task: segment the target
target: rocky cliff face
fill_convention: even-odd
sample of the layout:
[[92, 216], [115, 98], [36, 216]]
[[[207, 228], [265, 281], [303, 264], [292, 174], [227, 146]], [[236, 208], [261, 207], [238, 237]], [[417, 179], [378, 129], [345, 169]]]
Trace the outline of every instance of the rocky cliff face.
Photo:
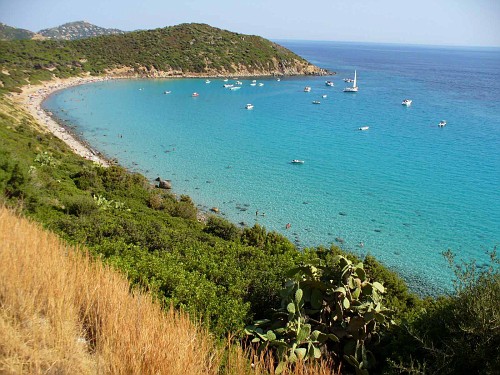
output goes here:
[[269, 69], [259, 68], [252, 68], [242, 65], [233, 65], [232, 69], [207, 69], [203, 72], [188, 72], [176, 69], [162, 70], [157, 70], [154, 66], [147, 67], [143, 66], [134, 68], [125, 66], [118, 68], [106, 70], [106, 74], [110, 76], [119, 77], [152, 78], [187, 77], [228, 77], [232, 76], [249, 77], [278, 76], [316, 75], [318, 76], [333, 75], [334, 73], [310, 64], [300, 62], [289, 67], [280, 67], [278, 63], [274, 68]]

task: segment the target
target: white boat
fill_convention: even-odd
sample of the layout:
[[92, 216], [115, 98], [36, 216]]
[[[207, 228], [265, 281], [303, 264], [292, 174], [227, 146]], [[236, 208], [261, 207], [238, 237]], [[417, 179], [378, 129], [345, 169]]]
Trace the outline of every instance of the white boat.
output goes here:
[[236, 86], [234, 87], [230, 87], [230, 91], [231, 90], [233, 91], [238, 90], [242, 88], [240, 86]]
[[228, 80], [227, 78], [222, 81], [226, 82], [228, 81]]
[[325, 94], [321, 96], [323, 97], [321, 98], [327, 98], [327, 95]]
[[192, 97], [197, 97], [200, 95], [196, 92], [195, 91], [192, 95]]
[[353, 86], [352, 87], [348, 87], [344, 88], [343, 92], [356, 92], [358, 91], [357, 82], [357, 78], [356, 69], [355, 71], [354, 78], [352, 82], [353, 82]]
[[441, 120], [438, 125], [439, 127], [443, 127], [446, 126], [447, 122], [445, 120]]
[[363, 131], [369, 130], [369, 126], [365, 126], [358, 128], [358, 130]]
[[344, 78], [344, 80], [343, 78], [344, 82], [348, 83], [352, 83], [353, 81], [353, 79], [349, 78]]
[[250, 110], [254, 108], [254, 105], [252, 104], [246, 104], [245, 109]]
[[169, 94], [172, 92], [170, 91], [164, 91], [164, 94]]
[[236, 81], [236, 85], [241, 85], [244, 84], [240, 81]]
[[411, 105], [412, 104], [412, 100], [408, 99], [404, 99], [402, 102], [402, 105], [407, 106], [407, 107]]
[[264, 83], [259, 83], [258, 86], [262, 87], [263, 85], [264, 87]]
[[212, 82], [211, 81], [207, 79], [207, 80], [204, 82], [208, 84]]
[[254, 83], [251, 83], [250, 86], [256, 86], [258, 84]]
[[311, 87], [307, 86], [304, 88], [304, 92], [310, 92], [311, 91]]
[[311, 103], [313, 104], [321, 104], [321, 102], [316, 100]]
[[252, 80], [252, 83], [256, 83], [257, 82], [254, 78], [254, 80]]
[[276, 81], [278, 81], [278, 82], [282, 80], [279, 78], [277, 78]]
[[333, 87], [334, 85], [334, 83], [333, 82], [328, 80], [329, 81], [325, 81], [325, 85], [328, 86]]
[[228, 88], [230, 88], [234, 86], [233, 84], [224, 84], [223, 87]]
[[293, 164], [304, 164], [304, 160], [295, 159], [290, 162]]

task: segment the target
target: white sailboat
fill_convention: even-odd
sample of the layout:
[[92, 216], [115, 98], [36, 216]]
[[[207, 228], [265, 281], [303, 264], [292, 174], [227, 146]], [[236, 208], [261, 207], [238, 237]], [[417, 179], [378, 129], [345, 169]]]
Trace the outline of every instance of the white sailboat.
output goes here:
[[353, 85], [352, 87], [348, 87], [344, 88], [343, 92], [356, 92], [358, 91], [357, 82], [357, 74], [355, 69], [354, 79], [353, 81]]

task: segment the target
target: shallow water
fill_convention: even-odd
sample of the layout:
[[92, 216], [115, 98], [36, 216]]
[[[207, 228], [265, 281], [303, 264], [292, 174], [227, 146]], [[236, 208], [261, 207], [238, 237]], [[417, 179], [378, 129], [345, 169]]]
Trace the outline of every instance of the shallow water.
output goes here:
[[[265, 86], [250, 86], [251, 80], [240, 78], [242, 89], [235, 91], [224, 89], [222, 79], [212, 79], [209, 85], [202, 79], [113, 81], [74, 87], [51, 96], [44, 105], [61, 119], [76, 126], [83, 138], [110, 157], [117, 157], [122, 165], [141, 172], [153, 180], [158, 176], [172, 180], [175, 192], [189, 195], [204, 208], [217, 206], [229, 220], [250, 225], [257, 222], [286, 235], [300, 247], [326, 245], [343, 239], [343, 247], [362, 255], [370, 253], [404, 276], [414, 291], [428, 293], [450, 288], [450, 272], [440, 252], [450, 248], [465, 260], [476, 259], [483, 265], [488, 259], [486, 253], [500, 242], [500, 108], [491, 98], [500, 98], [500, 49], [459, 49], [388, 45], [281, 41], [284, 45], [316, 64], [338, 72], [334, 77], [303, 77], [276, 79], [256, 79]], [[359, 93], [343, 93], [343, 77], [352, 77], [355, 68], [358, 73]], [[408, 108], [401, 105], [403, 98], [412, 98], [413, 104]], [[303, 159], [305, 164], [290, 164], [291, 159]], [[335, 87], [325, 86], [325, 79], [334, 80]], [[436, 125], [444, 118], [448, 124], [444, 129]], [[255, 104], [253, 110], [243, 109], [247, 103]], [[306, 85], [313, 88], [308, 94], [303, 91]], [[370, 126], [368, 131], [358, 131], [361, 126]], [[190, 95], [196, 91], [201, 96], [194, 98]], [[321, 101], [320, 105], [311, 104], [313, 100]]]

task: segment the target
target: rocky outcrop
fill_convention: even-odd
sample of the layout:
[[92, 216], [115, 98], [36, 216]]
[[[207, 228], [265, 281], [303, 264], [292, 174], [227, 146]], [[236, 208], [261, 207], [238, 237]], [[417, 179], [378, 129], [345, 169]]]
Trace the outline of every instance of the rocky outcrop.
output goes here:
[[228, 77], [232, 76], [249, 77], [278, 76], [288, 76], [311, 75], [321, 76], [330, 75], [335, 75], [336, 73], [318, 67], [308, 63], [297, 62], [288, 66], [281, 66], [278, 64], [271, 69], [262, 69], [250, 68], [243, 65], [235, 66], [234, 69], [206, 69], [203, 73], [195, 72], [189, 72], [173, 69], [166, 71], [158, 70], [153, 67], [145, 67], [143, 66], [136, 68], [125, 66], [108, 70], [106, 70], [106, 75], [114, 77], [147, 78], [162, 78], [183, 77], [187, 78], [206, 77]]
[[154, 180], [158, 182], [157, 188], [164, 189], [171, 189], [172, 187], [171, 180], [164, 180], [159, 177], [158, 177]]
[[103, 28], [84, 21], [77, 21], [64, 24], [60, 26], [52, 28], [40, 30], [38, 34], [48, 39], [65, 40], [73, 40], [93, 37], [105, 35], [109, 35], [124, 34], [125, 32], [121, 30]]

